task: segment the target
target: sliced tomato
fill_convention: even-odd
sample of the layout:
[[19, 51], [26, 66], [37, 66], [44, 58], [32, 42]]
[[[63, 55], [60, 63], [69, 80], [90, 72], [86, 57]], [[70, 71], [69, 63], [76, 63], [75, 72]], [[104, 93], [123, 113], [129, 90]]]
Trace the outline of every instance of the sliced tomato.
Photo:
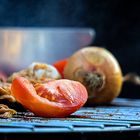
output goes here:
[[64, 74], [63, 73], [65, 65], [66, 65], [68, 60], [66, 59], [61, 59], [63, 60], [56, 61], [53, 65], [58, 71], [61, 75], [62, 77], [63, 78], [64, 78]]
[[13, 95], [19, 103], [20, 103], [25, 107], [35, 114], [39, 116], [46, 117], [65, 117], [76, 111], [84, 105], [87, 100], [88, 95], [87, 92], [86, 88], [80, 83], [75, 81], [63, 79], [59, 80], [53, 80], [48, 82], [44, 84], [36, 84], [34, 87], [26, 78], [22, 77], [16, 77], [13, 81], [11, 86], [11, 90]]

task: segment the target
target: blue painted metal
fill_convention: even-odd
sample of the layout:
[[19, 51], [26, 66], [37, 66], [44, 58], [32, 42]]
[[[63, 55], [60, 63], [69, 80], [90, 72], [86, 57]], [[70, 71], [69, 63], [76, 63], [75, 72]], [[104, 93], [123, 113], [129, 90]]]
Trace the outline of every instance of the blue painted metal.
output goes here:
[[66, 118], [44, 118], [38, 117], [33, 114], [29, 112], [20, 112], [12, 118], [8, 119], [0, 119], [0, 133], [50, 133], [79, 132], [97, 132], [124, 131], [132, 131], [136, 130], [140, 131], [140, 100], [131, 100], [123, 99], [117, 99], [113, 101], [111, 105], [107, 106], [85, 107], [82, 108], [70, 116]]

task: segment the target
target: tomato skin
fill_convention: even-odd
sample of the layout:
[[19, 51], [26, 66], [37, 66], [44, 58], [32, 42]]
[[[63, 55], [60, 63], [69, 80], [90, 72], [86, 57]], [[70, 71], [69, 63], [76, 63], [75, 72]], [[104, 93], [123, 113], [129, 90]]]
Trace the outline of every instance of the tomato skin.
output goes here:
[[58, 71], [61, 75], [62, 77], [63, 79], [64, 77], [64, 76], [63, 72], [66, 65], [68, 61], [68, 59], [61, 59], [63, 60], [56, 61], [53, 65]]
[[[33, 86], [26, 78], [22, 77], [17, 77], [13, 80], [12, 84], [11, 89], [13, 95], [16, 99], [19, 102], [26, 108], [28, 109], [35, 114], [39, 116], [46, 117], [65, 117], [76, 111], [85, 104], [86, 101], [88, 96], [86, 88], [80, 83], [75, 81], [63, 79], [50, 81], [47, 83], [39, 85], [39, 87], [36, 87], [37, 91]], [[62, 94], [61, 98], [57, 98], [59, 99], [55, 101], [52, 101], [48, 98], [46, 98], [39, 96], [37, 92], [41, 91], [41, 89], [42, 87], [42, 90], [46, 90], [46, 95], [49, 93], [53, 92], [52, 95], [56, 93], [59, 93], [59, 90], [57, 90], [57, 87], [61, 88], [60, 95]], [[63, 93], [64, 91], [64, 95], [63, 97]]]

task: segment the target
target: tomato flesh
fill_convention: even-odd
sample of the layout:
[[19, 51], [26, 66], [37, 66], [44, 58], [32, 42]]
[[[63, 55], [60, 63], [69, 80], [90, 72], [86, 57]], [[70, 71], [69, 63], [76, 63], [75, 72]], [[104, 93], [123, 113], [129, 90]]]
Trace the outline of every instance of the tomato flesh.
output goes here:
[[13, 81], [11, 86], [11, 90], [13, 95], [19, 103], [20, 103], [28, 109], [35, 114], [39, 116], [46, 117], [65, 117], [76, 111], [82, 107], [85, 103], [87, 100], [88, 95], [87, 92], [86, 88], [80, 83], [75, 81], [63, 79], [59, 80], [53, 80], [48, 82], [44, 84], [38, 84], [34, 86], [25, 78], [23, 77], [16, 77]]

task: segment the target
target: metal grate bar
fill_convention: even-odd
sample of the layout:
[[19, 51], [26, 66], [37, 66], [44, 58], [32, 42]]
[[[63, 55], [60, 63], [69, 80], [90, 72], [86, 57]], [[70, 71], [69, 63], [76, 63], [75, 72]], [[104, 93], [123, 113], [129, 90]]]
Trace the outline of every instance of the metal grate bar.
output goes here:
[[[35, 116], [33, 113], [27, 112], [20, 112], [12, 118], [8, 119], [0, 119], [0, 133], [7, 133], [27, 132], [32, 133], [43, 132], [41, 133], [47, 132], [51, 133], [55, 132], [59, 133], [60, 132], [96, 132], [101, 131], [99, 132], [110, 131], [127, 131], [140, 130], [140, 107], [122, 106], [116, 106], [110, 105], [112, 106], [84, 107], [80, 109], [80, 110], [74, 113], [70, 116], [66, 118], [44, 118]], [[123, 102], [123, 100], [120, 101]]]

